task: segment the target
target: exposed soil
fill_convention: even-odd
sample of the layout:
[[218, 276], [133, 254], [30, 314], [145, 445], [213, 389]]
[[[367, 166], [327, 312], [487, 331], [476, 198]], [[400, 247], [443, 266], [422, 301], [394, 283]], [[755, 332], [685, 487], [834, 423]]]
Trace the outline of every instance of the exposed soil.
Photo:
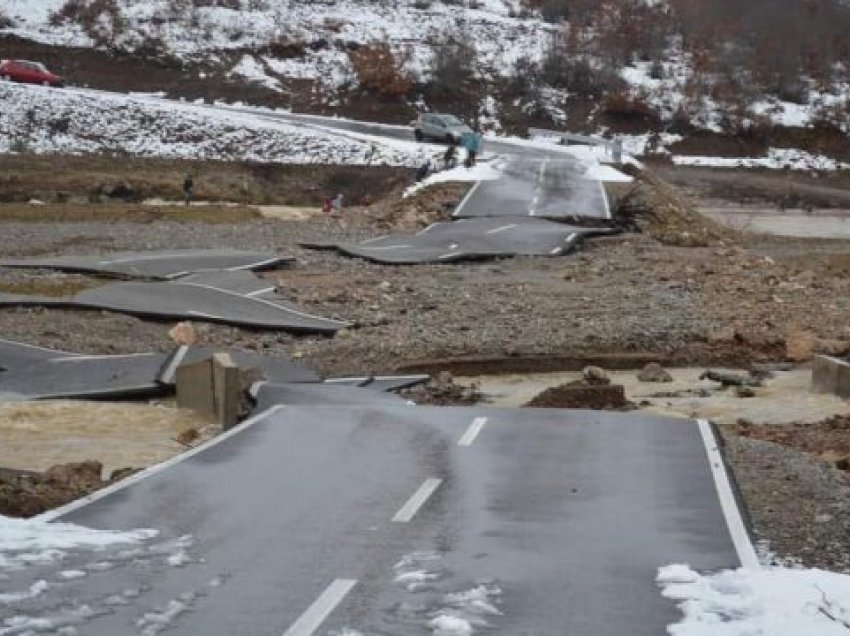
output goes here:
[[308, 165], [285, 165], [206, 161], [196, 161], [104, 156], [25, 155], [0, 155], [0, 202], [26, 202], [33, 199], [56, 203], [66, 202], [85, 203], [104, 200], [140, 202], [152, 198], [179, 200], [183, 197], [182, 186], [185, 175], [191, 173], [194, 179], [195, 199], [232, 202], [256, 205], [320, 206], [325, 197], [342, 193], [346, 202], [355, 204], [367, 197], [375, 202], [411, 180], [412, 171], [404, 168]]
[[0, 515], [15, 517], [31, 517], [63, 505], [109, 485], [134, 473], [135, 469], [127, 468], [114, 471], [107, 480], [102, 479], [103, 465], [96, 461], [81, 462], [53, 466], [43, 473], [4, 469], [0, 469]]
[[[838, 352], [850, 349], [847, 313], [850, 308], [850, 247], [847, 242], [739, 236], [704, 222], [678, 192], [647, 178], [635, 224], [645, 232], [589, 240], [578, 253], [562, 258], [521, 258], [449, 265], [386, 266], [299, 247], [301, 241], [358, 240], [403, 228], [413, 230], [447, 215], [469, 186], [450, 185], [425, 191], [408, 200], [400, 200], [401, 182], [379, 173], [375, 192], [391, 193], [367, 206], [350, 206], [337, 218], [325, 215], [299, 220], [241, 218], [215, 224], [161, 220], [149, 223], [91, 217], [84, 221], [23, 222], [0, 219], [0, 256], [81, 254], [125, 250], [232, 246], [296, 256], [295, 266], [262, 274], [277, 284], [281, 294], [311, 312], [355, 323], [332, 339], [195, 323], [201, 345], [245, 348], [298, 358], [327, 374], [363, 374], [418, 369], [464, 372], [575, 369], [591, 363], [608, 368], [639, 368], [654, 360], [667, 366], [710, 365], [745, 368], [758, 361], [807, 360], [816, 351]], [[847, 552], [836, 543], [850, 512], [850, 492], [845, 473], [803, 448], [729, 434], [729, 454], [758, 531], [776, 551], [815, 564], [840, 565]], [[170, 349], [169, 324], [101, 312], [0, 308], [0, 332], [6, 338], [86, 353], [112, 353]], [[89, 285], [89, 278], [37, 271], [0, 270], [3, 289], [35, 290]], [[477, 389], [439, 381], [420, 390], [418, 401], [457, 404], [478, 400]], [[569, 397], [560, 391], [538, 399], [547, 406], [610, 407], [610, 395], [598, 403], [587, 387]], [[310, 199], [311, 189], [333, 181], [331, 169], [316, 175], [280, 170], [293, 176], [298, 199]], [[736, 197], [739, 192], [725, 187], [724, 177], [692, 179], [691, 194]], [[749, 185], [752, 173], [742, 173], [742, 188], [764, 188], [776, 195], [785, 182], [773, 175]], [[151, 194], [174, 199], [183, 166], [172, 168], [165, 187], [151, 187]], [[131, 168], [112, 171], [98, 158], [93, 166], [110, 184], [130, 177]], [[690, 177], [672, 170], [665, 176], [674, 183]], [[49, 206], [24, 206], [29, 210], [50, 212]], [[20, 196], [32, 196], [31, 186], [19, 188]], [[821, 182], [800, 180], [801, 189]], [[706, 240], [683, 240], [685, 232]], [[85, 176], [77, 191], [87, 193]], [[828, 187], [840, 188], [838, 177]]]
[[637, 407], [626, 399], [623, 385], [610, 384], [592, 385], [579, 380], [569, 383], [547, 389], [527, 403], [525, 407], [546, 408], [563, 408], [622, 411], [632, 410]]

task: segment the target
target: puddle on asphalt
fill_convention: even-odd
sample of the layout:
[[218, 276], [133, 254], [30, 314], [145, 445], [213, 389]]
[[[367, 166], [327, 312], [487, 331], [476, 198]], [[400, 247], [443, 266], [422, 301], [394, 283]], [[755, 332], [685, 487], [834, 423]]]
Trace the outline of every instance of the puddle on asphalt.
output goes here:
[[[608, 371], [612, 383], [623, 385], [628, 399], [637, 404], [649, 402], [640, 409], [668, 416], [702, 418], [709, 419], [719, 424], [734, 423], [739, 417], [761, 423], [816, 422], [837, 414], [850, 414], [850, 403], [835, 396], [810, 392], [811, 369], [803, 368], [785, 372], [775, 372], [775, 377], [766, 381], [764, 387], [754, 389], [755, 397], [739, 398], [733, 389], [714, 391], [707, 397], [688, 395], [681, 397], [651, 397], [656, 394], [705, 389], [711, 390], [717, 388], [717, 383], [698, 379], [706, 367], [667, 369], [674, 379], [669, 383], [645, 383], [637, 380], [637, 371]], [[521, 406], [546, 389], [580, 379], [581, 374], [577, 372], [522, 374], [455, 378], [461, 384], [477, 383], [483, 395], [482, 403], [499, 407], [512, 408]], [[730, 369], [715, 369], [746, 375], [746, 371]]]
[[190, 428], [195, 428], [202, 432], [212, 433], [209, 423], [190, 411], [173, 408], [164, 405], [73, 401], [42, 401], [16, 402], [0, 402], [0, 467], [26, 470], [43, 471], [56, 464], [94, 460], [102, 462], [106, 474], [115, 469], [127, 467], [145, 467], [164, 460], [186, 450], [185, 446], [175, 441], [179, 434]]

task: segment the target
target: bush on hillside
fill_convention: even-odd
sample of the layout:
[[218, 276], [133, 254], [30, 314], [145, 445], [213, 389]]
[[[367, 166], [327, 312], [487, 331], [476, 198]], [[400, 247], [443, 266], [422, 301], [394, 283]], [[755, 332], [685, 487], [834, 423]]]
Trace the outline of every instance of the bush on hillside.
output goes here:
[[386, 97], [402, 97], [409, 94], [413, 84], [412, 80], [406, 69], [412, 52], [406, 50], [397, 55], [386, 43], [374, 43], [348, 52], [349, 57], [360, 85], [367, 90]]

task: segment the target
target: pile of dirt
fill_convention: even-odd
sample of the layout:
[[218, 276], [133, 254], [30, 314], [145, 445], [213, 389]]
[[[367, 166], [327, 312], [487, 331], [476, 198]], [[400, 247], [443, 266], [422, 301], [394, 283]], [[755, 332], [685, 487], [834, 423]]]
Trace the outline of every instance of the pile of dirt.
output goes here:
[[633, 403], [626, 399], [625, 391], [623, 385], [594, 383], [578, 380], [569, 383], [547, 389], [536, 396], [524, 406], [535, 408], [564, 408], [617, 411], [628, 411], [637, 408]]
[[95, 460], [53, 466], [43, 473], [5, 469], [0, 469], [0, 515], [15, 517], [31, 517], [60, 506], [91, 493], [135, 473], [136, 469], [126, 468], [113, 471], [108, 480], [102, 480], [103, 465]]
[[468, 386], [457, 383], [451, 373], [443, 371], [423, 385], [419, 385], [405, 390], [400, 393], [403, 397], [417, 404], [422, 404], [444, 406], [462, 406], [475, 404], [480, 401], [481, 395], [476, 384]]
[[406, 198], [401, 197], [403, 190], [399, 188], [380, 201], [364, 209], [364, 215], [373, 226], [394, 231], [417, 230], [436, 222], [450, 219], [454, 210], [471, 186], [467, 183], [447, 183], [435, 185], [420, 191]]
[[626, 227], [646, 232], [666, 245], [685, 247], [706, 247], [733, 240], [734, 236], [732, 231], [701, 215], [690, 201], [652, 172], [629, 167], [629, 171], [636, 179], [633, 189], [620, 199], [615, 212], [616, 216]]
[[782, 425], [759, 425], [746, 420], [739, 420], [730, 431], [739, 436], [775, 443], [812, 455], [833, 465], [843, 471], [850, 471], [850, 416], [838, 415], [817, 423], [794, 423]]

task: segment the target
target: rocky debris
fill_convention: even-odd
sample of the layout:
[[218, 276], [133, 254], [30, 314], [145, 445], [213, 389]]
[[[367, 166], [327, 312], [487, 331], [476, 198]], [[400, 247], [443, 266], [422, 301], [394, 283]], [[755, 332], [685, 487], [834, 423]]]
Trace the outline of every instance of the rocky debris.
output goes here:
[[184, 321], [176, 324], [173, 328], [169, 330], [168, 335], [173, 341], [179, 345], [191, 346], [196, 344], [199, 338], [198, 334], [193, 325], [190, 321]]
[[699, 376], [700, 380], [709, 380], [721, 384], [721, 388], [725, 389], [731, 387], [758, 387], [762, 386], [761, 381], [755, 378], [733, 373], [727, 373], [707, 370]]
[[[752, 429], [749, 436], [736, 434], [741, 425], [723, 431], [725, 439], [725, 454], [732, 467], [737, 483], [746, 502], [748, 511], [756, 536], [781, 563], [789, 560], [805, 567], [815, 567], [846, 572], [850, 567], [850, 488], [849, 476], [833, 464], [796, 448], [757, 437]], [[845, 445], [850, 438], [844, 431]], [[763, 429], [779, 428], [767, 425]], [[801, 430], [812, 425], [800, 425]]]
[[630, 167], [629, 171], [636, 177], [635, 185], [619, 202], [614, 212], [616, 217], [626, 228], [646, 232], [666, 245], [685, 247], [705, 247], [733, 240], [734, 236], [732, 232], [719, 224], [701, 215], [691, 201], [652, 172]]
[[5, 469], [0, 470], [0, 515], [15, 517], [31, 517], [70, 502], [135, 473], [138, 469], [126, 468], [114, 470], [107, 481], [102, 479], [103, 465], [96, 460], [52, 466], [43, 473]]
[[787, 334], [785, 341], [787, 359], [798, 363], [811, 361], [815, 354], [820, 354], [832, 356], [843, 356], [850, 352], [850, 340], [834, 338], [820, 338], [814, 332], [804, 329], [794, 329]]
[[405, 389], [400, 392], [401, 396], [417, 404], [447, 406], [453, 405], [458, 406], [477, 404], [482, 398], [478, 385], [474, 384], [467, 386], [457, 383], [452, 374], [446, 371], [442, 371], [434, 377], [428, 383]]
[[582, 371], [582, 378], [587, 385], [606, 385], [610, 384], [610, 378], [605, 370], [597, 366], [587, 366]]
[[176, 437], [176, 441], [180, 444], [186, 446], [190, 446], [200, 438], [200, 434], [198, 430], [194, 428], [190, 428], [183, 431]]
[[601, 384], [594, 384], [579, 380], [562, 385], [548, 388], [523, 406], [535, 408], [560, 408], [623, 411], [633, 410], [637, 407], [626, 398], [624, 386], [607, 383]]
[[836, 465], [840, 468], [844, 465], [850, 465], [850, 415], [837, 415], [831, 418], [815, 423], [807, 423], [803, 422], [779, 425], [763, 424], [755, 424], [747, 420], [740, 419], [731, 430], [735, 435], [781, 444], [812, 455], [822, 460]]
[[653, 383], [668, 383], [673, 381], [673, 377], [660, 364], [652, 362], [654, 363], [648, 363], [637, 375], [637, 379], [642, 382]]
[[394, 232], [419, 229], [435, 222], [451, 219], [452, 213], [470, 187], [470, 183], [447, 183], [436, 185], [422, 190], [407, 198], [402, 198], [400, 189], [384, 199], [361, 210], [361, 218], [368, 221], [379, 229], [388, 229]]

